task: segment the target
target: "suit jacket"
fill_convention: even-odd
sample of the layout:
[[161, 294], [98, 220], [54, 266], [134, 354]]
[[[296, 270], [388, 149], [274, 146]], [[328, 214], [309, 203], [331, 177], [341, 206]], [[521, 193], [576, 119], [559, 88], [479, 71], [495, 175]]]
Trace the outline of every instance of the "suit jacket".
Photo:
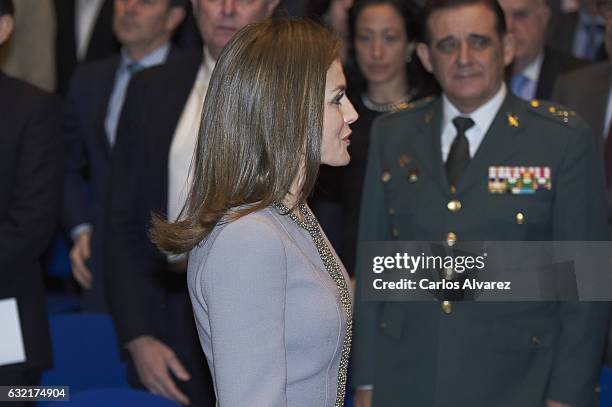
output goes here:
[[[57, 79], [57, 89], [60, 94], [64, 95], [67, 91], [69, 83], [77, 63], [77, 49], [75, 21], [75, 0], [55, 0], [55, 9], [57, 20], [56, 49]], [[104, 0], [94, 25], [91, 35], [84, 61], [91, 61], [111, 56], [119, 51], [120, 45], [114, 36], [112, 27], [113, 11], [113, 0]]]
[[[105, 59], [85, 64], [77, 67], [64, 103], [63, 116], [63, 131], [67, 155], [64, 185], [64, 198], [62, 208], [62, 222], [67, 233], [79, 225], [85, 223], [91, 224], [94, 230], [91, 243], [91, 257], [88, 263], [96, 280], [93, 290], [85, 292], [84, 305], [87, 310], [106, 311], [102, 276], [105, 235], [105, 217], [108, 204], [108, 195], [111, 151], [104, 125], [109, 101], [115, 81], [116, 72], [121, 60], [119, 54]], [[175, 47], [171, 47], [168, 56], [168, 60], [178, 57], [180, 53]]]
[[547, 42], [549, 46], [554, 48], [562, 52], [567, 55], [573, 55], [574, 38], [576, 34], [576, 30], [579, 19], [579, 12], [576, 12], [556, 14], [550, 28]]
[[535, 97], [536, 99], [547, 100], [551, 100], [555, 80], [562, 74], [575, 69], [585, 66], [589, 62], [575, 58], [569, 54], [565, 54], [547, 46], [544, 52], [544, 56], [542, 64]]
[[[440, 136], [442, 105], [441, 99], [422, 103], [413, 109], [381, 117], [374, 122], [360, 220], [360, 241], [439, 241], [448, 239], [452, 231], [460, 241], [505, 241], [602, 240], [606, 235], [602, 177], [595, 159], [595, 147], [589, 129], [579, 117], [567, 121], [549, 112], [549, 104], [528, 104], [509, 94], [453, 194], [449, 188], [441, 155]], [[607, 305], [595, 303], [482, 303], [472, 302], [450, 303], [450, 309], [433, 302], [365, 302], [358, 299], [356, 303], [354, 357], [354, 385], [374, 384], [374, 406], [534, 406], [542, 406], [547, 398], [577, 406], [593, 405], [607, 317]], [[549, 166], [552, 174], [552, 188], [533, 195], [493, 195], [488, 193], [488, 167], [497, 165], [516, 166]], [[454, 198], [462, 204], [459, 211], [451, 211], [447, 205]], [[402, 166], [399, 160], [404, 154], [411, 160]], [[409, 173], [418, 173], [418, 179], [406, 180]], [[517, 213], [525, 214], [518, 223]]]
[[165, 306], [166, 295], [170, 292], [180, 292], [187, 296], [185, 274], [168, 273], [166, 259], [148, 239], [148, 230], [152, 213], [165, 215], [167, 211], [168, 169], [168, 155], [175, 130], [196, 78], [202, 58], [200, 54], [189, 54], [160, 66], [148, 69], [135, 75], [129, 85], [118, 127], [111, 168], [110, 200], [108, 218], [107, 279], [110, 305], [120, 341], [126, 343], [141, 335], [163, 336], [165, 328], [158, 315]]
[[30, 85], [0, 73], [0, 145], [0, 244], [0, 299], [16, 297], [24, 340], [26, 356], [25, 366], [41, 370], [50, 367], [52, 362], [49, 332], [45, 307], [45, 296], [42, 271], [39, 262], [53, 235], [58, 217], [61, 192], [61, 181], [63, 169], [59, 103], [54, 97]]
[[169, 270], [166, 257], [157, 250], [147, 236], [152, 212], [166, 216], [168, 196], [168, 156], [176, 127], [195, 82], [202, 59], [201, 54], [189, 54], [135, 75], [129, 85], [117, 132], [116, 142], [112, 155], [109, 209], [107, 219], [107, 267], [104, 274], [111, 313], [121, 345], [143, 335], [150, 335], [166, 343], [175, 352], [193, 378], [188, 382], [176, 383], [189, 397], [193, 406], [214, 407], [212, 383], [206, 361], [198, 340], [187, 288], [186, 273]]
[[[595, 141], [600, 151], [600, 158], [603, 154], [604, 138], [603, 139], [610, 87], [612, 86], [612, 65], [609, 60], [562, 75], [557, 81], [554, 90], [554, 99], [577, 111], [589, 124], [594, 130]], [[612, 323], [609, 323], [608, 340], [605, 355], [605, 361], [608, 366], [612, 366]], [[612, 189], [608, 186], [607, 197], [607, 211], [610, 233], [612, 237]]]
[[608, 60], [600, 63], [594, 64], [572, 72], [567, 73], [559, 77], [556, 82], [554, 87], [553, 96], [554, 100], [571, 108], [578, 112], [592, 128], [597, 141], [598, 148], [603, 148], [603, 138], [608, 100], [609, 90], [612, 85], [612, 63]]
[[[288, 217], [280, 215], [276, 209], [270, 207], [250, 214], [230, 223], [217, 226], [205, 240], [191, 251], [188, 272], [189, 289], [196, 317], [200, 340], [213, 374], [217, 397], [221, 406], [249, 406], [334, 407], [336, 399], [339, 367], [347, 320], [345, 311], [342, 307], [338, 288], [326, 269], [309, 233]], [[343, 274], [349, 288], [348, 275]]]
[[[566, 13], [559, 13], [555, 15], [549, 31], [547, 42], [549, 46], [567, 55], [573, 55], [574, 41], [579, 21], [580, 14], [577, 10], [576, 12]], [[595, 61], [605, 60], [607, 55], [605, 46], [603, 43], [597, 53]]]

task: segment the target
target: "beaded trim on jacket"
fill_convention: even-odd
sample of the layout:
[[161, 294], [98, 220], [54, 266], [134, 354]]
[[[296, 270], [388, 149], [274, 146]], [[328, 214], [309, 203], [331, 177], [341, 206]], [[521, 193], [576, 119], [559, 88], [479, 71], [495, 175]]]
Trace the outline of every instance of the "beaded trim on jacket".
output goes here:
[[347, 318], [346, 330], [342, 347], [338, 375], [338, 383], [335, 407], [344, 407], [344, 401], [346, 389], [347, 371], [352, 339], [352, 304], [349, 289], [340, 267], [337, 262], [322, 233], [317, 220], [304, 203], [298, 205], [298, 208], [304, 220], [299, 219], [297, 215], [291, 211], [282, 203], [275, 203], [274, 206], [282, 215], [287, 215], [300, 227], [306, 230], [310, 235], [322, 261], [327, 271], [336, 284], [339, 291], [341, 304], [346, 314]]

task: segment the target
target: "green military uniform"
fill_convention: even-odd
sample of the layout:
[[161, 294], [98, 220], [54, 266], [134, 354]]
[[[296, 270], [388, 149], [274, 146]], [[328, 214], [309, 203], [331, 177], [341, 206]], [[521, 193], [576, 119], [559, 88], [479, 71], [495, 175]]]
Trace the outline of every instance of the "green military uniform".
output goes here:
[[[360, 241], [502, 241], [607, 240], [602, 176], [590, 130], [578, 116], [560, 107], [535, 101], [526, 103], [508, 94], [456, 189], [449, 187], [441, 154], [442, 99], [422, 101], [411, 109], [379, 118], [374, 124], [360, 220]], [[359, 301], [359, 285], [356, 303], [353, 372], [355, 386], [374, 385], [373, 403], [375, 407], [411, 406], [420, 407], [479, 407], [483, 406], [542, 407], [547, 399], [568, 403], [575, 407], [593, 405], [606, 327], [607, 307], [604, 303], [466, 303], [367, 302]], [[532, 194], [490, 193], [489, 168], [495, 166], [532, 166], [550, 169], [550, 185]]]

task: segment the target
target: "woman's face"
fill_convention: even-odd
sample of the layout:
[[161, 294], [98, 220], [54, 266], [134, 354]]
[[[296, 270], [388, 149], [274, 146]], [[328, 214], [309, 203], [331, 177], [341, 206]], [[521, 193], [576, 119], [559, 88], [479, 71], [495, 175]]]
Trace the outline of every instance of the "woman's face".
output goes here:
[[358, 119], [358, 115], [345, 93], [346, 87], [346, 82], [340, 61], [336, 60], [332, 64], [329, 69], [326, 76], [325, 99], [323, 131], [321, 146], [321, 163], [333, 166], [340, 166], [347, 165], [350, 161], [350, 156], [347, 149], [350, 144], [349, 136], [352, 133], [348, 125]]
[[401, 75], [405, 75], [406, 56], [409, 51], [409, 46], [403, 18], [394, 7], [388, 4], [375, 4], [363, 8], [356, 19], [354, 44], [357, 62], [361, 70], [369, 83], [378, 84], [386, 83], [395, 79]]

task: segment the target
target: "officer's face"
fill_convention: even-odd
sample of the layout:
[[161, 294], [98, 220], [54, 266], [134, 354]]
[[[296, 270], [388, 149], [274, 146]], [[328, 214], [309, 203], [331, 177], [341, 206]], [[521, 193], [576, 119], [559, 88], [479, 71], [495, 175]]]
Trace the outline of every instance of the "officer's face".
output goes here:
[[235, 33], [247, 25], [265, 19], [271, 15], [280, 0], [192, 0], [193, 9], [203, 41], [207, 46], [214, 58], [218, 58], [219, 54]]
[[327, 73], [325, 91], [323, 134], [321, 144], [321, 162], [326, 165], [335, 166], [347, 165], [350, 161], [350, 156], [348, 152], [348, 147], [350, 144], [349, 136], [351, 135], [349, 124], [357, 120], [358, 116], [353, 106], [345, 94], [346, 86], [346, 82], [341, 63], [338, 59], [332, 64]]
[[499, 3], [502, 7], [505, 13], [508, 31], [513, 34], [515, 45], [515, 61], [518, 71], [522, 71], [528, 64], [534, 61], [543, 50], [546, 38], [546, 33], [550, 16], [550, 10], [544, 0], [499, 0]]
[[417, 50], [418, 54], [425, 68], [435, 76], [450, 101], [464, 113], [470, 113], [491, 99], [500, 88], [504, 77], [504, 68], [511, 63], [514, 51], [511, 33], [501, 39], [496, 30], [496, 16], [486, 5], [476, 4], [442, 9], [433, 13], [428, 20], [429, 44], [419, 43]]

